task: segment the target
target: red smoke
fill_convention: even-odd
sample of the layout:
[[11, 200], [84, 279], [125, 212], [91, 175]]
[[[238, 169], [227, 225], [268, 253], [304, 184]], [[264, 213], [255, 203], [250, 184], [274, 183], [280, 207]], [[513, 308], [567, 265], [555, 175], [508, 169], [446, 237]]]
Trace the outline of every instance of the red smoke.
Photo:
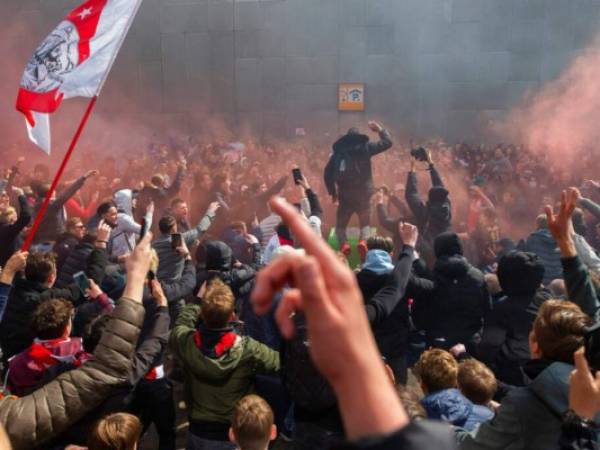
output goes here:
[[511, 112], [505, 122], [498, 130], [505, 137], [509, 136], [513, 142], [523, 143], [533, 153], [546, 153], [550, 161], [563, 169], [566, 162], [572, 169], [579, 166], [580, 157], [589, 157], [589, 147], [595, 147], [600, 138], [600, 128], [597, 123], [600, 112], [600, 78], [597, 71], [600, 66], [600, 36], [597, 36], [586, 50], [572, 62], [559, 78], [544, 85], [539, 92], [525, 96], [520, 105]]

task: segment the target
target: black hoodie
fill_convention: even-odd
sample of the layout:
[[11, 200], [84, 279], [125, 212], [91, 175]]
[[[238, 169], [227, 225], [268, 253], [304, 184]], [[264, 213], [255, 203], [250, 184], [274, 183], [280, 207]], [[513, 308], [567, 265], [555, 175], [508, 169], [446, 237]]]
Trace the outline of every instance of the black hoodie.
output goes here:
[[449, 192], [445, 187], [441, 178], [434, 165], [430, 165], [430, 172], [432, 187], [428, 193], [428, 199], [427, 204], [423, 202], [418, 193], [416, 173], [411, 171], [408, 175], [405, 194], [405, 198], [416, 219], [416, 223], [424, 239], [430, 242], [440, 233], [450, 230], [451, 226], [452, 218], [451, 204], [449, 196]]
[[376, 142], [369, 142], [368, 136], [360, 134], [357, 129], [350, 129], [347, 134], [341, 137], [333, 146], [333, 152], [324, 172], [324, 179], [329, 194], [335, 198], [347, 199], [351, 201], [356, 195], [369, 198], [374, 193], [371, 162], [372, 157], [389, 149], [392, 145], [391, 136], [387, 130], [383, 130], [379, 133], [380, 141]]
[[225, 242], [219, 241], [209, 241], [199, 248], [197, 253], [199, 264], [197, 278], [197, 288], [200, 288], [205, 281], [209, 281], [215, 278], [219, 278], [232, 289], [236, 300], [249, 295], [254, 285], [254, 280], [257, 272], [251, 267], [246, 265], [233, 263], [233, 251]]
[[441, 339], [445, 341], [443, 346], [449, 348], [458, 343], [468, 344], [478, 340], [483, 324], [483, 319], [490, 307], [490, 299], [483, 273], [471, 265], [462, 254], [463, 250], [462, 243], [455, 233], [447, 232], [439, 235], [433, 243], [437, 259], [433, 271], [433, 280], [413, 276], [409, 282], [408, 295], [414, 299], [413, 312], [413, 320], [418, 328], [425, 330], [429, 344], [440, 345]]
[[492, 369], [499, 380], [509, 384], [521, 386], [525, 385], [521, 368], [530, 359], [530, 353], [528, 337], [539, 308], [543, 302], [552, 297], [548, 290], [541, 287], [544, 273], [544, 266], [535, 254], [518, 251], [512, 251], [500, 259], [498, 270], [498, 276], [501, 288], [505, 296], [498, 301], [485, 319], [482, 341], [476, 348], [475, 355]]

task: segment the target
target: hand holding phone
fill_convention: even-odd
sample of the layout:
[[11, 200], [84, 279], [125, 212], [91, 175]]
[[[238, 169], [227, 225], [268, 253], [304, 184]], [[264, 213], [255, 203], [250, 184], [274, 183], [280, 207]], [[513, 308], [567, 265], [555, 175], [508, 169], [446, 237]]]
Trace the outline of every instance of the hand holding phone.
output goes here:
[[180, 247], [182, 246], [183, 239], [182, 238], [182, 234], [180, 233], [175, 233], [171, 235], [171, 246], [173, 250], [175, 250]]
[[78, 286], [80, 290], [84, 295], [88, 289], [91, 287], [90, 282], [86, 274], [82, 271], [81, 271], [74, 274], [73, 278], [75, 282]]
[[140, 236], [140, 240], [144, 238], [147, 233], [149, 228], [149, 225], [144, 217], [141, 220], [141, 227]]
[[295, 167], [297, 168], [292, 169], [292, 173], [295, 184], [297, 185], [301, 184], [301, 183], [303, 179], [302, 173], [300, 169], [301, 168]]

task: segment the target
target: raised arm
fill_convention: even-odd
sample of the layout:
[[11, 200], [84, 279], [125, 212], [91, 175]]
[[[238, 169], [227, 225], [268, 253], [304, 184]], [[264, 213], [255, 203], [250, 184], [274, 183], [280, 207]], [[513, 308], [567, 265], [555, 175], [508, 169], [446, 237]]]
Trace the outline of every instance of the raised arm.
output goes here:
[[411, 160], [411, 169], [408, 174], [405, 193], [405, 199], [416, 219], [417, 225], [422, 225], [427, 213], [425, 204], [420, 197], [418, 190], [416, 173], [414, 169], [414, 160]]
[[88, 172], [84, 175], [78, 179], [64, 190], [56, 199], [53, 203], [53, 207], [58, 208], [63, 206], [78, 190], [82, 188], [86, 181], [90, 178], [97, 175], [99, 173], [96, 169]]
[[160, 283], [156, 280], [152, 280], [152, 295], [156, 304], [156, 308], [152, 320], [152, 324], [147, 334], [139, 344], [135, 352], [132, 362], [132, 369], [129, 380], [133, 386], [149, 372], [157, 357], [167, 345], [169, 334], [170, 318], [166, 296], [162, 290]]
[[558, 213], [554, 213], [552, 206], [547, 205], [545, 209], [549, 228], [560, 249], [565, 281], [570, 300], [579, 305], [581, 310], [596, 320], [600, 320], [600, 304], [587, 270], [578, 256], [573, 237], [574, 233], [571, 218], [579, 198], [579, 191], [575, 188], [570, 188], [561, 193], [561, 203]]
[[590, 199], [586, 198], [580, 198], [579, 201], [579, 206], [580, 206], [588, 211], [595, 217], [600, 220], [600, 205], [599, 205]]
[[299, 183], [302, 187], [307, 198], [309, 203], [311, 214], [309, 215], [315, 216], [321, 218], [323, 213], [323, 210], [319, 199], [317, 194], [312, 190], [310, 185], [307, 179], [303, 175], [303, 179]]
[[393, 144], [391, 140], [391, 136], [389, 132], [385, 129], [377, 122], [369, 122], [369, 128], [373, 131], [378, 133], [380, 138], [379, 142], [369, 142], [367, 145], [367, 149], [371, 157], [372, 157], [385, 151], [392, 147]]
[[406, 293], [406, 289], [410, 276], [414, 254], [414, 247], [416, 244], [418, 236], [418, 231], [416, 226], [406, 223], [401, 223], [397, 226], [404, 245], [402, 251], [389, 280], [366, 305], [366, 311], [371, 326], [375, 326], [389, 317], [399, 303], [404, 297]]
[[177, 195], [181, 188], [182, 183], [184, 178], [186, 167], [185, 163], [182, 160], [178, 166], [175, 178], [173, 182], [166, 191], [167, 192], [167, 196], [171, 197]]
[[[22, 398], [8, 397], [0, 401], [0, 422], [5, 428], [15, 450], [43, 447], [45, 443], [62, 433], [105, 400], [115, 389], [126, 381], [132, 366], [131, 362], [144, 317], [144, 309], [141, 303], [144, 282], [150, 263], [150, 247], [151, 235], [149, 234], [134, 251], [128, 263], [128, 281], [123, 298], [119, 301], [94, 353], [94, 359], [77, 369], [65, 373], [31, 394]], [[30, 420], [23, 420], [24, 416]]]
[[1, 321], [6, 307], [14, 278], [17, 273], [25, 269], [28, 253], [19, 251], [12, 255], [3, 268], [0, 277], [0, 321]]
[[221, 203], [217, 202], [212, 202], [209, 206], [205, 214], [197, 225], [183, 234], [183, 238], [186, 243], [186, 245], [190, 246], [204, 234], [210, 227], [216, 216], [216, 213], [221, 206]]
[[398, 225], [399, 221], [393, 219], [389, 216], [386, 208], [384, 202], [384, 196], [382, 192], [378, 191], [374, 196], [376, 207], [377, 214], [380, 225], [385, 229], [394, 234], [398, 232]]

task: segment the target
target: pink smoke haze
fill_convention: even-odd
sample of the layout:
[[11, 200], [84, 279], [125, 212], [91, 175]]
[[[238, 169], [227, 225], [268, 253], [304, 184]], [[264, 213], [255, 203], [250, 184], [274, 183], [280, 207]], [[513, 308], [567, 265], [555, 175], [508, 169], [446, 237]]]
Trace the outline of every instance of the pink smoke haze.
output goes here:
[[504, 138], [509, 137], [512, 142], [521, 142], [531, 151], [537, 154], [542, 153], [547, 154], [550, 164], [565, 168], [565, 163], [572, 169], [579, 168], [581, 159], [589, 154], [590, 147], [595, 147], [600, 141], [600, 128], [597, 121], [600, 116], [600, 77], [598, 72], [600, 65], [600, 36], [597, 36], [586, 50], [572, 61], [566, 70], [556, 80], [546, 83], [539, 92], [525, 96], [518, 107], [513, 110], [498, 130]]

